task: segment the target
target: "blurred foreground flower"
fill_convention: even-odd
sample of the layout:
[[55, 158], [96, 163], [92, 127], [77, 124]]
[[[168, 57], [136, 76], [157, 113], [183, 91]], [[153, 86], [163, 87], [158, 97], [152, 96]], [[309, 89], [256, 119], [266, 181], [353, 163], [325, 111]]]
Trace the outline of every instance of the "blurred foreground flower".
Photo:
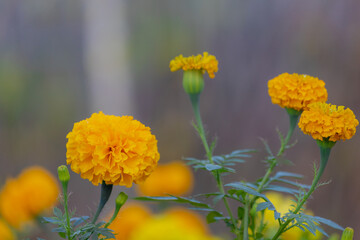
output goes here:
[[3, 240], [15, 240], [15, 237], [8, 225], [2, 220], [0, 218], [0, 239]]
[[101, 112], [92, 114], [90, 118], [74, 124], [73, 130], [68, 134], [67, 151], [66, 155], [68, 164], [71, 164], [71, 168], [75, 173], [80, 173], [82, 178], [87, 179], [95, 185], [104, 182], [108, 185], [112, 184], [117, 185], [124, 185], [131, 188], [133, 182], [138, 183], [144, 181], [152, 172], [156, 166], [160, 156], [157, 147], [157, 141], [154, 135], [151, 134], [150, 128], [135, 120], [130, 116], [124, 116], [120, 117], [111, 115], [106, 115]]
[[176, 161], [166, 164], [158, 165], [152, 174], [146, 180], [146, 181], [138, 185], [139, 192], [143, 195], [148, 196], [165, 196], [169, 195], [180, 196], [190, 192], [193, 187], [193, 175], [191, 169], [187, 165], [180, 161]]
[[26, 224], [43, 213], [50, 210], [56, 203], [59, 192], [59, 188], [55, 178], [47, 171], [40, 167], [31, 167], [26, 169], [15, 179], [8, 179], [0, 193], [0, 211], [1, 215], [9, 224], [18, 229], [22, 228]]
[[272, 104], [277, 104], [284, 108], [288, 108], [293, 109], [297, 111], [301, 111], [306, 110], [308, 105], [315, 102], [326, 102], [328, 95], [324, 82], [315, 77], [293, 73], [294, 74], [284, 73], [268, 81], [268, 92], [271, 98]]
[[205, 221], [196, 213], [185, 208], [179, 207], [171, 208], [161, 214], [152, 215], [149, 209], [143, 205], [131, 203], [118, 213], [119, 214], [114, 222], [108, 227], [114, 230], [115, 234], [117, 240], [170, 240], [168, 239], [175, 240], [179, 239], [184, 240], [215, 240], [219, 239], [210, 235]]
[[356, 127], [359, 123], [354, 114], [349, 108], [345, 109], [344, 106], [338, 106], [325, 103], [314, 103], [309, 105], [309, 109], [303, 112], [300, 118], [299, 126], [304, 133], [312, 136], [314, 139], [322, 141], [325, 139], [332, 142], [349, 139], [356, 133]]
[[[294, 201], [291, 197], [283, 195], [279, 193], [273, 192], [265, 194], [268, 198], [274, 205], [277, 211], [282, 215], [288, 212], [289, 209], [293, 210]], [[308, 231], [305, 232], [298, 228], [294, 227], [289, 230], [285, 232], [281, 235], [281, 239], [286, 240], [304, 240], [302, 239], [311, 240], [316, 240], [321, 239], [322, 235], [321, 233], [317, 231], [315, 236]], [[266, 209], [264, 215], [264, 222], [266, 225], [265, 237], [272, 237], [279, 227], [279, 223], [274, 217], [274, 212]], [[307, 211], [306, 214], [312, 215], [310, 211]]]

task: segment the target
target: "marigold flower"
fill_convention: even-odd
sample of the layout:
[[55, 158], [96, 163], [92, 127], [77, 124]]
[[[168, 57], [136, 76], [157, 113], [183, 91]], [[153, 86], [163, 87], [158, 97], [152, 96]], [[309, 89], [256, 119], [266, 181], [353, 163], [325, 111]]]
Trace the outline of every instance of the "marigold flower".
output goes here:
[[306, 134], [311, 135], [314, 139], [322, 141], [322, 140], [326, 139], [330, 141], [335, 142], [341, 139], [343, 140], [350, 139], [356, 132], [356, 127], [359, 123], [354, 114], [349, 108], [344, 109], [344, 106], [339, 106], [323, 103], [314, 103], [309, 105], [309, 109], [303, 112], [301, 116], [298, 124], [302, 131]]
[[302, 111], [307, 109], [308, 104], [316, 102], [326, 102], [327, 100], [328, 94], [323, 81], [318, 79], [318, 78], [306, 75], [284, 73], [268, 81], [268, 92], [271, 98], [273, 104], [277, 104], [285, 108], [290, 108], [298, 111]]
[[146, 206], [139, 204], [131, 203], [125, 205], [123, 209], [119, 213], [113, 222], [109, 226], [108, 228], [113, 230], [117, 240], [128, 240], [132, 232], [136, 230], [137, 228], [151, 217], [151, 212]]
[[40, 167], [33, 167], [26, 169], [15, 179], [8, 179], [6, 183], [3, 187], [0, 193], [0, 213], [9, 224], [16, 228], [21, 228], [32, 220], [37, 216], [51, 209], [56, 203], [59, 192], [59, 188], [55, 178], [47, 171]]
[[2, 220], [0, 218], [0, 239], [3, 240], [15, 240], [15, 237], [8, 225]]
[[187, 165], [180, 161], [176, 161], [166, 164], [158, 165], [150, 177], [147, 178], [146, 181], [139, 185], [139, 191], [142, 195], [149, 196], [167, 196], [168, 194], [172, 195], [179, 196], [183, 195], [191, 191], [193, 187], [193, 175], [191, 169]]
[[68, 141], [66, 145], [67, 149], [66, 155], [68, 164], [71, 164], [71, 169], [75, 172], [80, 174], [82, 178], [87, 179], [96, 185], [105, 181], [106, 184], [123, 185], [127, 187], [131, 187], [133, 182], [138, 183], [143, 181], [149, 176], [156, 166], [160, 157], [157, 147], [157, 141], [154, 135], [151, 134], [150, 128], [135, 120], [130, 116], [124, 116], [120, 117], [111, 115], [106, 115], [101, 112], [92, 114], [90, 118], [74, 124], [73, 130], [67, 135]]
[[196, 56], [193, 55], [189, 57], [183, 57], [183, 55], [180, 55], [171, 60], [169, 66], [171, 71], [173, 72], [178, 70], [181, 69], [185, 71], [192, 70], [200, 70], [203, 75], [206, 71], [208, 73], [210, 78], [214, 78], [215, 74], [218, 70], [218, 62], [215, 56], [207, 54], [209, 53], [204, 51], [203, 56], [200, 53]]

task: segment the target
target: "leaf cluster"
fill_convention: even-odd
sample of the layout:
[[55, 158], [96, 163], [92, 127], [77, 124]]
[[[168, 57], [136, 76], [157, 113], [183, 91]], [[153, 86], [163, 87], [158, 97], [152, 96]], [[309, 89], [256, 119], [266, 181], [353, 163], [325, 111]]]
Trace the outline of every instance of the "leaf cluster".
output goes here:
[[[70, 213], [70, 228], [68, 227], [67, 222], [66, 215], [60, 209], [55, 207], [53, 210], [54, 217], [43, 217], [41, 222], [55, 225], [51, 232], [56, 232], [61, 238], [73, 240], [89, 240], [87, 239], [95, 240], [100, 239], [102, 240], [115, 238], [113, 231], [109, 229], [104, 227], [105, 223], [104, 221], [94, 224], [89, 221], [89, 216], [73, 217], [74, 212]], [[70, 232], [70, 236], [66, 235]]]

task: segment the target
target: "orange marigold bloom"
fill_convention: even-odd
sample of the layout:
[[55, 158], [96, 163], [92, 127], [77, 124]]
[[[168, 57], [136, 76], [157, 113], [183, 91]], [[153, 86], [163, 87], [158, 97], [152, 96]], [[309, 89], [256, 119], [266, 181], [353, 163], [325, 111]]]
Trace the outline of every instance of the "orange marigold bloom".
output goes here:
[[218, 70], [218, 62], [215, 56], [207, 54], [209, 53], [204, 51], [203, 56], [200, 53], [196, 56], [193, 55], [189, 57], [183, 57], [183, 55], [180, 55], [171, 60], [169, 66], [171, 71], [173, 72], [178, 70], [181, 69], [185, 71], [190, 70], [199, 70], [203, 73], [208, 72], [210, 78], [214, 78], [215, 74]]
[[350, 139], [356, 132], [356, 126], [360, 123], [355, 117], [354, 113], [348, 108], [345, 109], [344, 106], [338, 106], [325, 103], [314, 103], [309, 105], [309, 109], [303, 112], [301, 116], [298, 124], [302, 131], [306, 134], [311, 135], [314, 139], [322, 141], [324, 138], [330, 141], [335, 142], [341, 139], [342, 140]]
[[82, 178], [87, 179], [96, 185], [105, 181], [106, 184], [123, 185], [127, 187], [131, 187], [133, 182], [138, 183], [144, 181], [152, 172], [156, 166], [160, 156], [158, 152], [157, 143], [155, 136], [151, 134], [150, 128], [135, 120], [130, 116], [120, 116], [106, 115], [100, 112], [94, 114], [89, 118], [74, 124], [73, 130], [67, 135], [68, 141], [66, 145], [67, 149], [66, 155], [68, 164], [71, 164], [71, 169], [75, 172], [80, 174]]
[[0, 193], [0, 212], [6, 221], [14, 227], [19, 229], [39, 215], [51, 209], [56, 203], [59, 192], [59, 188], [55, 178], [47, 171], [40, 167], [32, 167], [25, 170], [15, 179], [8, 179]]
[[271, 98], [273, 104], [277, 104], [285, 108], [290, 108], [298, 111], [302, 111], [307, 109], [308, 104], [316, 102], [326, 102], [327, 100], [328, 94], [323, 81], [318, 79], [318, 78], [306, 75], [284, 73], [268, 81], [268, 92]]
[[113, 230], [117, 240], [128, 240], [132, 232], [137, 230], [136, 229], [151, 217], [151, 212], [146, 206], [139, 204], [131, 203], [125, 205], [123, 209], [121, 209], [118, 215], [115, 219], [109, 226], [108, 228]]
[[0, 239], [3, 240], [15, 240], [15, 237], [8, 225], [2, 220], [0, 218]]
[[193, 175], [191, 169], [187, 165], [180, 161], [176, 161], [166, 164], [158, 165], [157, 167], [150, 177], [146, 179], [146, 181], [139, 185], [139, 191], [142, 195], [151, 196], [167, 196], [168, 194], [173, 195], [180, 196], [185, 194], [191, 191], [193, 187]]

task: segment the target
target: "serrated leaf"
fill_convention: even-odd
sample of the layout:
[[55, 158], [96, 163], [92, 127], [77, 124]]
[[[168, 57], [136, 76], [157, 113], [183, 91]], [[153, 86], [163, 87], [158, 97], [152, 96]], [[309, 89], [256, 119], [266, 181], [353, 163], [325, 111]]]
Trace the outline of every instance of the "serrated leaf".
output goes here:
[[224, 216], [220, 213], [216, 211], [213, 211], [209, 213], [206, 217], [207, 223], [212, 223], [217, 221], [217, 219], [218, 221], [220, 217], [222, 217]]
[[206, 164], [205, 167], [208, 171], [212, 171], [217, 170], [223, 168], [219, 165], [213, 164]]
[[53, 227], [52, 232], [65, 233], [66, 232], [65, 228], [61, 227], [57, 227], [59, 228], [54, 228]]
[[61, 222], [58, 218], [52, 217], [42, 217], [43, 223], [51, 223], [53, 224]]
[[321, 223], [329, 226], [335, 229], [337, 229], [343, 231], [344, 229], [343, 227], [336, 223], [332, 221], [321, 217], [315, 216], [316, 217], [311, 217]]
[[227, 186], [232, 187], [236, 189], [241, 190], [249, 194], [260, 197], [266, 199], [268, 198], [263, 194], [262, 194], [251, 188], [240, 182], [233, 182], [235, 183], [231, 183], [224, 185]]
[[285, 187], [281, 186], [273, 185], [270, 185], [266, 186], [263, 190], [273, 191], [287, 193], [294, 195], [299, 193], [299, 191], [298, 190]]
[[289, 172], [284, 171], [280, 171], [278, 172], [271, 178], [276, 179], [284, 177], [291, 177], [299, 179], [302, 179], [303, 177], [303, 175]]
[[213, 198], [213, 201], [214, 205], [215, 205], [226, 196], [224, 194], [220, 194], [222, 195], [219, 195]]
[[138, 197], [134, 198], [135, 200], [148, 201], [169, 201], [183, 203], [187, 203], [192, 205], [196, 207], [207, 208], [211, 208], [205, 203], [203, 203], [197, 200], [188, 198], [171, 196], [169, 197]]
[[83, 223], [90, 218], [88, 217], [90, 216], [81, 216], [83, 217], [79, 217], [71, 218], [70, 221], [71, 222], [75, 221], [73, 224], [74, 227]]
[[258, 204], [256, 208], [256, 211], [261, 211], [266, 209], [271, 206], [273, 205], [269, 202], [262, 202]]
[[54, 207], [53, 211], [54, 215], [60, 219], [63, 219], [63, 214], [61, 210], [59, 208], [55, 207]]

